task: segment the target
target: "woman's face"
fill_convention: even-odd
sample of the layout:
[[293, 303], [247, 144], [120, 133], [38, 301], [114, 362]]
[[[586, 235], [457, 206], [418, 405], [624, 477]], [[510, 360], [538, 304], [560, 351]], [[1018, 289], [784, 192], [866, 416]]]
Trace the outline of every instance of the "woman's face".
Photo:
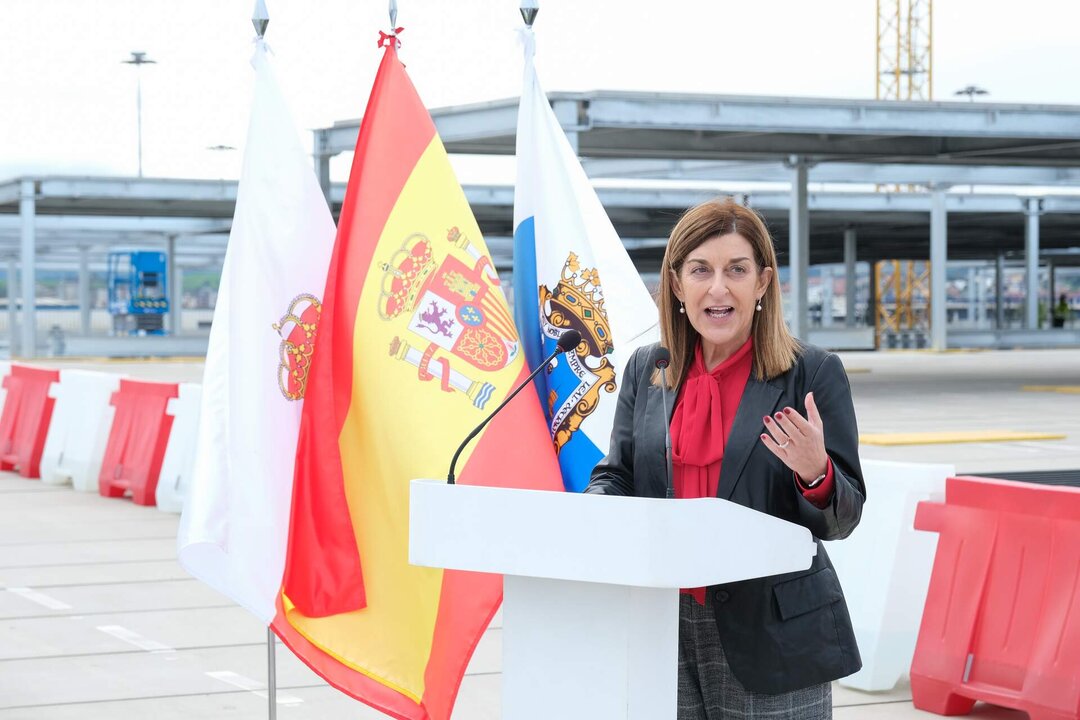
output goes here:
[[672, 279], [675, 295], [685, 306], [685, 312], [691, 324], [701, 337], [703, 353], [707, 367], [711, 368], [731, 355], [742, 346], [749, 337], [758, 301], [764, 294], [773, 274], [773, 268], [765, 268], [759, 273], [751, 244], [738, 232], [710, 238], [689, 253], [677, 275], [673, 271]]

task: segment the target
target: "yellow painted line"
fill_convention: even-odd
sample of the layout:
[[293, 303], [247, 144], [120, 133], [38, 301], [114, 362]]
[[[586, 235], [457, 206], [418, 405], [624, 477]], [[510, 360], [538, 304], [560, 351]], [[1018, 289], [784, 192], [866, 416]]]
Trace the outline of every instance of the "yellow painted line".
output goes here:
[[860, 444], [888, 446], [985, 442], [1003, 442], [1041, 440], [1065, 440], [1066, 434], [1027, 432], [1004, 430], [978, 430], [976, 431], [951, 431], [908, 433], [877, 433], [860, 435]]
[[1026, 385], [1022, 387], [1022, 391], [1039, 392], [1050, 392], [1072, 394], [1080, 394], [1080, 386], [1074, 385]]
[[870, 368], [860, 367], [853, 367], [851, 368], [845, 368], [845, 372], [849, 375], [854, 374], [863, 374], [872, 372]]

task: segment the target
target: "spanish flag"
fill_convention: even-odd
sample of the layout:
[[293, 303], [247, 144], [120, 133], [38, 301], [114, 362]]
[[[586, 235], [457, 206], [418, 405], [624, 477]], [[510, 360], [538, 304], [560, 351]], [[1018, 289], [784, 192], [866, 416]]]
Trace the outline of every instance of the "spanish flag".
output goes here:
[[[396, 35], [381, 35], [384, 54], [362, 123], [329, 269], [299, 437], [285, 575], [274, 630], [297, 655], [334, 686], [391, 716], [413, 720], [448, 719], [470, 656], [501, 600], [501, 576], [411, 566], [408, 562], [409, 480], [420, 477], [442, 477], [458, 442], [527, 375], [520, 343], [486, 246], [433, 123], [398, 58]], [[561, 490], [560, 476], [540, 407], [526, 395], [509, 404], [476, 441], [461, 467], [459, 483]]]

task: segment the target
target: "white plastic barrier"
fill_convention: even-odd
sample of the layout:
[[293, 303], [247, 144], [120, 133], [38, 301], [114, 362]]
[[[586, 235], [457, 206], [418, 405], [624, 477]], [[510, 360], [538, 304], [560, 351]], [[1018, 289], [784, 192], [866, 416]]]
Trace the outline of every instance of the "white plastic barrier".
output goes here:
[[73, 369], [60, 370], [60, 382], [52, 385], [48, 394], [56, 400], [40, 464], [42, 482], [50, 484], [71, 484], [76, 490], [96, 492], [103, 459], [115, 412], [110, 403], [111, 396], [119, 387], [121, 375]]
[[156, 505], [162, 511], [178, 513], [182, 512], [184, 499], [193, 471], [201, 402], [201, 385], [196, 383], [179, 383], [179, 397], [169, 400], [166, 412], [174, 417], [173, 423], [162, 464], [156, 491]]
[[845, 593], [863, 663], [861, 671], [839, 681], [841, 685], [861, 690], [876, 691], [891, 689], [910, 670], [932, 569], [938, 534], [913, 530], [916, 505], [923, 500], [944, 501], [945, 479], [956, 473], [953, 465], [891, 462], [864, 460], [862, 464], [868, 497], [860, 524], [849, 538], [826, 545]]

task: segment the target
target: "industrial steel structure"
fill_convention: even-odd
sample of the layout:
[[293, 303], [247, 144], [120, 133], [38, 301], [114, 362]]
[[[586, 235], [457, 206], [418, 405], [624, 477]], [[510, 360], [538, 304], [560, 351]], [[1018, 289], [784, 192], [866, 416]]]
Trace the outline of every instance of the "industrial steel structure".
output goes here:
[[[707, 197], [730, 193], [763, 213], [775, 235], [789, 286], [788, 319], [797, 335], [814, 338], [807, 295], [809, 265], [840, 263], [849, 282], [857, 262], [930, 259], [930, 345], [941, 350], [948, 345], [1080, 344], [1080, 334], [1072, 329], [1038, 331], [1039, 266], [1080, 265], [1080, 107], [957, 102], [931, 103], [614, 92], [551, 93], [550, 100], [632, 257], [644, 273], [655, 272], [669, 228], [683, 209]], [[0, 257], [7, 259], [7, 277], [33, 278], [37, 268], [79, 267], [81, 278], [114, 247], [151, 246], [169, 251], [169, 286], [178, 292], [177, 274], [187, 269], [219, 267], [235, 199], [235, 182], [120, 178], [26, 177], [0, 183]], [[1000, 322], [976, 335], [955, 332], [946, 337], [946, 303], [932, 301], [945, 296], [945, 270], [950, 261], [981, 262], [1000, 278], [1004, 267], [1023, 262], [1027, 291], [1022, 329], [1009, 329]], [[509, 155], [514, 152], [517, 99], [433, 110], [439, 132], [450, 153]], [[466, 186], [467, 195], [502, 270], [510, 267], [513, 188], [507, 185]], [[315, 131], [315, 165], [336, 214], [344, 189], [329, 183], [329, 158], [354, 147], [360, 121], [353, 120]], [[15, 327], [17, 306], [23, 314], [16, 351], [26, 356], [39, 352], [34, 282], [8, 283], [8, 327]], [[205, 338], [145, 338], [196, 348]], [[914, 192], [879, 192], [882, 184], [914, 185]], [[81, 282], [79, 303], [85, 318], [86, 292]], [[176, 333], [180, 321], [170, 316], [166, 326]], [[84, 321], [73, 336], [89, 329]], [[69, 353], [80, 345], [71, 338]]]

